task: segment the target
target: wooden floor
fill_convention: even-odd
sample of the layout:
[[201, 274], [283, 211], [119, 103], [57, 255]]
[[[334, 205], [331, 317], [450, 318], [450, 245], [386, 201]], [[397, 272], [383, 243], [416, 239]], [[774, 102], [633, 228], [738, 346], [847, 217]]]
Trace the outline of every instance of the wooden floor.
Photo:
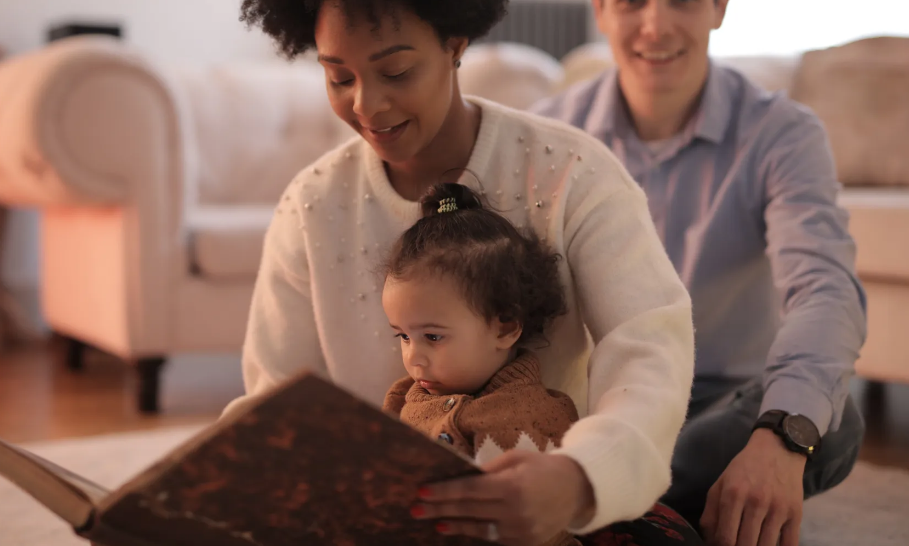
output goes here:
[[233, 356], [179, 357], [172, 359], [162, 371], [161, 413], [154, 416], [143, 415], [136, 408], [136, 379], [131, 368], [110, 356], [89, 349], [84, 369], [76, 373], [64, 367], [61, 347], [48, 343], [0, 354], [0, 438], [14, 442], [27, 442], [165, 427], [182, 424], [214, 422], [228, 402], [243, 392], [239, 359]]
[[[165, 368], [162, 380], [162, 412], [156, 416], [143, 416], [136, 410], [134, 392], [136, 387], [132, 370], [114, 358], [98, 353], [91, 353], [84, 371], [73, 372], [62, 367], [59, 349], [49, 344], [41, 344], [24, 349], [0, 353], [0, 438], [15, 442], [26, 442], [172, 426], [178, 424], [213, 422], [230, 400], [243, 392], [238, 357], [177, 357]], [[870, 462], [909, 469], [909, 385], [871, 385], [859, 378], [853, 382], [852, 391], [865, 415], [868, 426], [860, 458]]]

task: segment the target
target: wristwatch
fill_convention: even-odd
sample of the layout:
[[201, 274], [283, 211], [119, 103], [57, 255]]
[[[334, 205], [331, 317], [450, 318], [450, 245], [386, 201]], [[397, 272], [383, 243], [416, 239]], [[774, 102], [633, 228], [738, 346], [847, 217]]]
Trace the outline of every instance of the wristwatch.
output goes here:
[[790, 414], [781, 410], [769, 410], [759, 417], [752, 430], [756, 430], [760, 428], [768, 428], [781, 438], [786, 448], [793, 452], [804, 454], [810, 461], [820, 448], [821, 437], [815, 424], [807, 417], [797, 414]]

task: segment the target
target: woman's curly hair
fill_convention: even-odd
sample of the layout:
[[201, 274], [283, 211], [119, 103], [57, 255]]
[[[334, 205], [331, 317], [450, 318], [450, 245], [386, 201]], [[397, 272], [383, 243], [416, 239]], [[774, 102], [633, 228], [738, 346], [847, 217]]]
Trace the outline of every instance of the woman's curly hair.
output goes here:
[[548, 249], [530, 229], [523, 234], [507, 219], [483, 205], [480, 197], [466, 186], [450, 183], [433, 186], [421, 201], [423, 216], [397, 240], [382, 270], [386, 278], [407, 279], [426, 274], [450, 278], [457, 284], [471, 309], [488, 321], [498, 318], [504, 322], [517, 321], [523, 329], [519, 342], [525, 345], [529, 342], [544, 339], [544, 332], [555, 319], [568, 311], [558, 265], [561, 256]]
[[329, 1], [341, 6], [352, 24], [359, 17], [365, 17], [377, 28], [383, 15], [394, 15], [396, 9], [408, 10], [433, 27], [443, 42], [452, 37], [465, 37], [472, 41], [485, 35], [504, 17], [508, 0], [243, 0], [240, 19], [250, 27], [257, 26], [276, 41], [279, 51], [290, 60], [315, 46], [315, 29], [318, 13], [323, 4]]

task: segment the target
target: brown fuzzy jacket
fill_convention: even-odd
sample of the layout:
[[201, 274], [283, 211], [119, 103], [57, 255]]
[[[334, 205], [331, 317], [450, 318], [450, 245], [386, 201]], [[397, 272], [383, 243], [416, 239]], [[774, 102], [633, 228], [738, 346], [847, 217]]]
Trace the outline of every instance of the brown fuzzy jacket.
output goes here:
[[[433, 395], [417, 384], [409, 376], [397, 381], [387, 393], [383, 406], [385, 410], [398, 416], [404, 422], [432, 438], [446, 443], [483, 464], [502, 452], [517, 448], [547, 451], [559, 446], [563, 435], [579, 417], [572, 399], [565, 394], [545, 387], [542, 382], [538, 359], [530, 352], [522, 352], [517, 358], [497, 372], [480, 392], [472, 394]], [[566, 532], [547, 542], [545, 546], [566, 546], [580, 544]]]

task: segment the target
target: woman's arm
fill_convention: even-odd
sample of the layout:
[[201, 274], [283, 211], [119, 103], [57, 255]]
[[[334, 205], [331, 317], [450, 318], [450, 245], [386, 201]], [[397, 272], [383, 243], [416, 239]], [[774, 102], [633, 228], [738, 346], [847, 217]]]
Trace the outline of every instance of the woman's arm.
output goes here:
[[[282, 381], [306, 369], [327, 375], [326, 367], [318, 336], [312, 304], [304, 234], [302, 230], [299, 203], [299, 190], [302, 186], [296, 179], [285, 191], [266, 234], [260, 267], [256, 280], [243, 350], [242, 365], [246, 394], [230, 403], [224, 411], [224, 415], [231, 413]], [[297, 177], [305, 177], [305, 171]]]
[[585, 533], [616, 521], [633, 519], [645, 513], [669, 487], [671, 454], [685, 418], [694, 369], [694, 335], [690, 297], [670, 261], [655, 230], [643, 192], [616, 160], [605, 154], [594, 172], [582, 174], [566, 197], [564, 248], [571, 269], [582, 314], [595, 344], [589, 363], [589, 415], [570, 429], [557, 453], [569, 456], [583, 468], [593, 488], [597, 509], [591, 520], [575, 533]]

